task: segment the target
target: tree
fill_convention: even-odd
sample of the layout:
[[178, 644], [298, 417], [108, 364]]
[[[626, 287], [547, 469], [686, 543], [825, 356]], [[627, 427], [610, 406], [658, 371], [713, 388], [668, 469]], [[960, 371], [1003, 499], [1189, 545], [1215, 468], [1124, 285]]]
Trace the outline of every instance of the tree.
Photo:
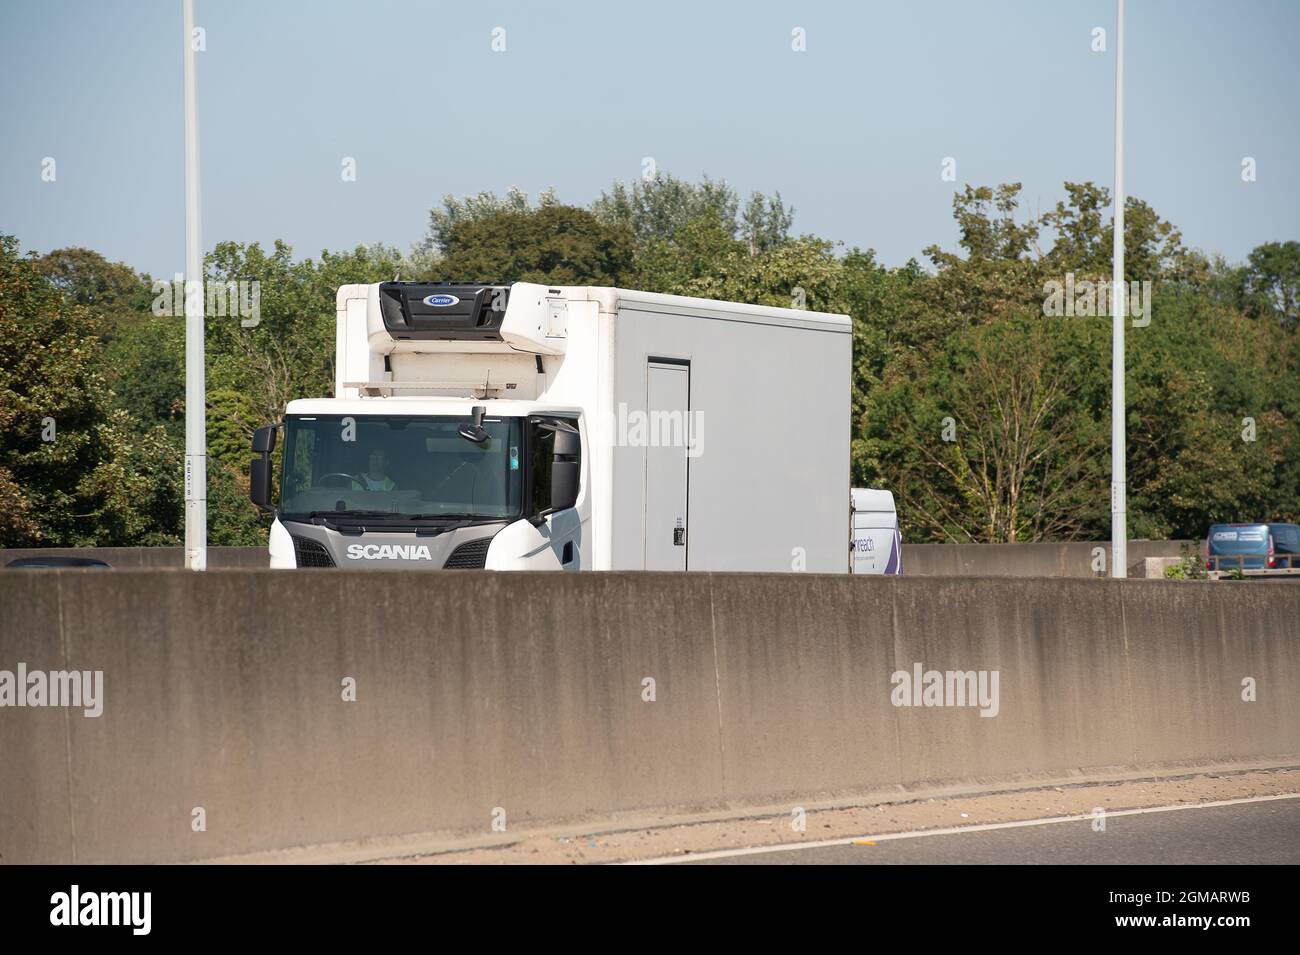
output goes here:
[[279, 420], [288, 402], [296, 398], [331, 395], [334, 387], [336, 296], [339, 285], [390, 281], [403, 259], [397, 249], [383, 245], [359, 246], [349, 252], [322, 251], [318, 260], [294, 261], [291, 247], [278, 241], [269, 255], [259, 244], [219, 243], [206, 260], [207, 282], [259, 282], [257, 325], [245, 328], [241, 314], [207, 317], [207, 434], [209, 457], [209, 532], [214, 545], [264, 542], [270, 519], [247, 501], [249, 444], [253, 428]]
[[1077, 183], [1066, 182], [1064, 186], [1069, 200], [1058, 202], [1055, 208], [1042, 216], [1042, 224], [1056, 233], [1055, 243], [1047, 255], [1048, 264], [1054, 272], [1063, 273], [1071, 270], [1079, 274], [1100, 275], [1111, 272], [1113, 248], [1107, 240], [1106, 212], [1110, 207], [1109, 191], [1092, 183]]
[[570, 206], [550, 205], [529, 212], [501, 211], [482, 219], [464, 221], [452, 227], [446, 238], [446, 254], [440, 266], [447, 279], [484, 283], [526, 281], [555, 284], [615, 285], [631, 264], [633, 251], [631, 234], [624, 227], [603, 225], [588, 211]]
[[[879, 386], [888, 367], [901, 368], [914, 357], [919, 331], [933, 320], [921, 309], [919, 288], [932, 280], [913, 259], [900, 269], [888, 269], [876, 262], [874, 252], [852, 249], [843, 257], [837, 297], [840, 309], [853, 318], [853, 421], [863, 421], [869, 395]], [[855, 429], [855, 461], [860, 453], [860, 436]]]
[[953, 212], [965, 257], [933, 245], [924, 250], [938, 271], [935, 281], [918, 287], [925, 309], [920, 318], [925, 323], [914, 338], [919, 342], [943, 342], [966, 327], [1015, 314], [1027, 313], [1041, 308], [1045, 272], [1042, 261], [1028, 253], [1036, 248], [1040, 227], [1036, 219], [1019, 222], [1019, 182], [992, 187], [967, 187], [953, 198]]
[[151, 298], [149, 277], [121, 263], [112, 263], [99, 253], [89, 249], [77, 247], [54, 250], [38, 260], [38, 267], [49, 283], [68, 301], [73, 304], [125, 312], [138, 312], [148, 307]]
[[952, 341], [920, 377], [889, 378], [867, 403], [864, 440], [856, 446], [857, 471], [881, 477], [894, 492], [910, 537], [940, 541], [1013, 542], [1079, 538], [1093, 533], [1106, 509], [1104, 462], [1105, 431], [1078, 400], [1079, 383], [1090, 362], [1087, 336], [1072, 334], [1084, 326], [1048, 328], [1039, 316], [1024, 316], [981, 327]]
[[[1035, 219], [1022, 224], [1017, 222], [1021, 183], [1009, 183], [994, 188], [965, 186], [963, 192], [954, 196], [953, 203], [954, 215], [960, 231], [960, 245], [967, 251], [969, 262], [992, 261], [1001, 262], [1018, 260], [1027, 257], [1038, 237], [1039, 227]], [[956, 257], [932, 246], [925, 251], [939, 267], [956, 265]]]
[[1150, 326], [1133, 329], [1128, 336], [1127, 393], [1131, 534], [1142, 537], [1201, 537], [1210, 523], [1218, 521], [1283, 519], [1296, 511], [1293, 462], [1299, 446], [1295, 416], [1300, 399], [1294, 351], [1288, 352], [1288, 334], [1275, 324], [1252, 321], [1234, 309], [1201, 296], [1157, 296]]
[[170, 438], [183, 443], [184, 417], [184, 317], [156, 317], [146, 313], [119, 318], [101, 353], [101, 370], [116, 399], [116, 405], [126, 411], [139, 427], [146, 429], [162, 426]]
[[183, 319], [177, 316], [156, 317], [150, 313], [154, 297], [150, 278], [122, 263], [111, 262], [95, 251], [82, 248], [58, 249], [40, 258], [37, 264], [49, 283], [69, 305], [84, 306], [86, 318], [103, 348], [97, 357], [97, 367], [114, 394], [116, 406], [126, 410], [141, 428], [148, 430], [161, 423], [173, 437], [181, 434], [180, 402], [183, 392]]
[[[463, 223], [479, 221], [493, 217], [503, 212], [526, 213], [534, 209], [526, 193], [515, 186], [510, 186], [503, 198], [490, 191], [480, 192], [474, 196], [458, 199], [449, 194], [443, 197], [441, 209], [436, 207], [429, 212], [429, 228], [422, 242], [416, 246], [418, 251], [441, 253], [447, 251], [447, 241], [453, 228]], [[552, 186], [539, 194], [536, 208], [545, 208], [559, 204], [555, 190]]]
[[1260, 245], [1249, 253], [1243, 276], [1244, 305], [1251, 315], [1269, 315], [1288, 329], [1294, 329], [1300, 321], [1300, 243], [1294, 240], [1281, 243], [1271, 242]]
[[724, 181], [713, 181], [706, 174], [699, 183], [691, 183], [667, 173], [657, 173], [652, 179], [634, 181], [630, 189], [618, 180], [592, 204], [591, 211], [601, 222], [611, 226], [626, 226], [640, 249], [655, 241], [673, 243], [684, 228], [701, 220], [716, 224], [725, 236], [744, 240], [752, 255], [771, 249], [788, 240], [795, 210], [785, 206], [778, 192], [771, 197], [756, 192], [751, 194], [742, 217], [738, 219], [739, 195]]
[[[207, 316], [209, 537], [215, 545], [264, 541], [268, 520], [247, 502], [248, 437], [254, 426], [275, 421], [292, 398], [333, 393], [336, 288], [401, 278], [616, 284], [664, 292], [849, 314], [853, 319], [852, 480], [894, 489], [908, 540], [1026, 540], [1108, 536], [1109, 318], [1054, 318], [1043, 315], [1047, 279], [1110, 280], [1110, 193], [1094, 183], [1064, 183], [1064, 197], [1045, 216], [1026, 215], [1017, 183], [964, 188], [953, 197], [958, 248], [927, 247], [928, 263], [885, 269], [872, 253], [790, 233], [793, 213], [778, 193], [742, 199], [724, 180], [687, 182], [666, 174], [627, 186], [617, 182], [587, 210], [559, 204], [552, 189], [532, 200], [518, 189], [444, 201], [430, 213], [429, 234], [408, 256], [381, 244], [296, 261], [290, 247], [220, 242], [206, 261], [208, 282], [259, 282], [259, 322], [246, 328], [237, 313]], [[0, 240], [0, 542], [57, 544], [177, 542], [180, 535], [184, 324], [180, 315], [153, 316], [148, 278], [85, 248], [21, 258], [15, 239]], [[1210, 521], [1300, 518], [1300, 242], [1265, 242], [1237, 265], [1187, 250], [1177, 229], [1137, 197], [1126, 204], [1127, 275], [1154, 281], [1152, 321], [1128, 333], [1129, 527], [1134, 536], [1201, 536]], [[57, 441], [40, 440], [45, 418], [56, 420]]]
[[704, 176], [699, 184], [687, 182], [670, 174], [658, 173], [651, 180], [635, 180], [630, 190], [620, 180], [592, 203], [591, 212], [605, 225], [626, 227], [639, 245], [653, 239], [672, 240], [679, 230], [693, 221], [705, 219], [719, 223], [728, 235], [734, 236], [738, 201], [735, 191], [723, 181], [715, 182]]
[[668, 294], [703, 295], [720, 281], [722, 275], [740, 261], [744, 248], [718, 220], [711, 216], [702, 216], [679, 227], [673, 238], [651, 237], [642, 244], [637, 253], [629, 284], [640, 289]]
[[278, 419], [289, 399], [333, 394], [337, 288], [344, 284], [390, 281], [403, 260], [397, 249], [381, 245], [357, 247], [349, 252], [322, 251], [319, 262], [309, 259], [294, 262], [292, 247], [278, 240], [269, 254], [258, 244], [220, 242], [206, 260], [207, 282], [257, 281], [259, 292], [259, 314], [256, 326], [245, 328], [241, 315], [209, 316], [206, 325], [209, 390], [230, 389], [249, 397], [251, 412], [264, 424]]
[[795, 210], [784, 205], [779, 192], [770, 198], [756, 191], [751, 193], [741, 217], [740, 229], [743, 239], [747, 242], [750, 254], [754, 255], [771, 250], [788, 241]]
[[119, 407], [95, 361], [98, 345], [91, 315], [48, 281], [39, 260], [19, 257], [16, 238], [0, 235], [0, 492], [8, 512], [0, 522], [0, 543], [5, 546], [158, 544], [174, 542], [179, 513], [180, 458], [173, 456], [162, 428], [143, 429]]
[[[1112, 207], [1110, 190], [1090, 182], [1076, 183], [1065, 182], [1068, 201], [1058, 203], [1054, 209], [1041, 217], [1041, 225], [1055, 232], [1055, 243], [1045, 257], [1047, 266], [1057, 275], [1070, 271], [1080, 275], [1109, 277], [1112, 272], [1114, 232], [1113, 217], [1107, 218], [1104, 213]], [[1139, 198], [1128, 196], [1125, 202], [1125, 271], [1128, 281], [1205, 279], [1208, 265], [1204, 258], [1183, 246], [1180, 231]]]

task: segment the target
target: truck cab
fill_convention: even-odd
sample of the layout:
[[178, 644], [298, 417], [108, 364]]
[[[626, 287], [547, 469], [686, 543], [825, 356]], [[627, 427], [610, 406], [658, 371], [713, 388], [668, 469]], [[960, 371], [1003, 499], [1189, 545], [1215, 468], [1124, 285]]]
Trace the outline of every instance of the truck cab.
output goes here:
[[[501, 335], [510, 291], [505, 287], [392, 282], [369, 286], [346, 286], [339, 291], [335, 397], [290, 401], [280, 425], [260, 429], [255, 436], [251, 495], [258, 505], [275, 511], [269, 545], [271, 567], [299, 567], [577, 570], [584, 566], [584, 522], [590, 510], [582, 495], [584, 416], [581, 407], [536, 400], [543, 351], [556, 352], [556, 344], [535, 343], [532, 353], [521, 353]], [[279, 445], [279, 495], [273, 498], [271, 460]]]
[[527, 402], [501, 402], [488, 406], [446, 400], [433, 404], [427, 399], [392, 398], [377, 410], [361, 400], [303, 400], [290, 403], [284, 418], [280, 494], [269, 547], [272, 567], [393, 567], [402, 565], [475, 570], [488, 566], [490, 549], [498, 547], [491, 564], [498, 568], [579, 569], [582, 565], [582, 517], [578, 510], [582, 419], [579, 411]]

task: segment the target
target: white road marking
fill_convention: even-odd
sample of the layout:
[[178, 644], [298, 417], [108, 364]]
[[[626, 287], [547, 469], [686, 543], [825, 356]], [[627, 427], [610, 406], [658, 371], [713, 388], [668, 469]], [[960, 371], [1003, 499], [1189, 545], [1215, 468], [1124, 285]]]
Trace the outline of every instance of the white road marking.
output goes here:
[[[685, 854], [641, 860], [627, 861], [623, 865], [668, 865], [699, 860], [706, 860], [849, 845], [862, 841], [881, 842], [905, 839], [1046, 825], [1090, 820], [1093, 815], [1089, 812], [1075, 815], [1050, 817], [1027, 820], [857, 836], [829, 840], [750, 847]], [[1214, 808], [1287, 799], [1300, 798], [1300, 792], [1217, 801], [1106, 811], [1106, 818], [1204, 808]]]

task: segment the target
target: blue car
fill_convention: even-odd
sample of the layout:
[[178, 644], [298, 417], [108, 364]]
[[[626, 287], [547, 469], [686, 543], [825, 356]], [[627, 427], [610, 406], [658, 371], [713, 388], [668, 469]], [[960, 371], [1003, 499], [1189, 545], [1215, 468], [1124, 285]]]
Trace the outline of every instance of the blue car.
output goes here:
[[1235, 570], [1283, 570], [1293, 568], [1300, 572], [1300, 525], [1285, 523], [1233, 523], [1212, 525], [1206, 535], [1206, 570], [1228, 572]]

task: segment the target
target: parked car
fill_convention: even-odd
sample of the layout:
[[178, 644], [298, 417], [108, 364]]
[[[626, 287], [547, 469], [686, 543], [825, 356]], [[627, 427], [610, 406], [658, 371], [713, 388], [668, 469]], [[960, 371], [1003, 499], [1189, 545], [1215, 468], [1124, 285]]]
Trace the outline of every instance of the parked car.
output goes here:
[[5, 564], [6, 568], [21, 569], [81, 568], [101, 568], [110, 569], [111, 565], [102, 560], [92, 558], [55, 555], [47, 556], [29, 556], [12, 560]]
[[1211, 525], [1207, 534], [1205, 551], [1207, 570], [1230, 573], [1234, 570], [1279, 570], [1294, 569], [1300, 573], [1300, 525], [1288, 523], [1228, 523]]

